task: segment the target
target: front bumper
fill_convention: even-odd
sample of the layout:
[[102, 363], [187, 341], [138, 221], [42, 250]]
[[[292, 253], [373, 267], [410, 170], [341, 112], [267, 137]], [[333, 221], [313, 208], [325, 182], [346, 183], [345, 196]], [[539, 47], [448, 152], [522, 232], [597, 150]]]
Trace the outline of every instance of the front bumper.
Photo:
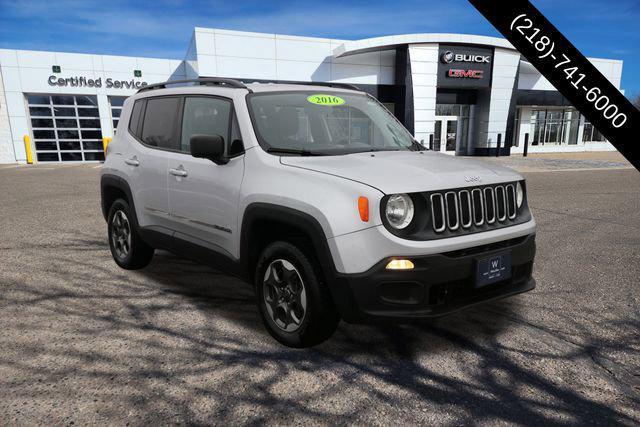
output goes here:
[[[384, 269], [391, 258], [385, 258], [364, 273], [352, 274], [338, 274], [333, 289], [341, 288], [339, 292], [334, 292], [334, 297], [344, 320], [348, 322], [357, 322], [377, 320], [407, 320], [433, 317], [447, 314], [476, 304], [525, 292], [535, 288], [535, 281], [532, 277], [533, 262], [535, 254], [535, 234], [524, 236], [486, 245], [433, 255], [407, 257], [415, 263], [414, 270], [392, 271]], [[488, 257], [506, 251], [511, 253], [512, 269], [510, 279], [479, 288], [475, 287], [476, 266], [479, 259]]]

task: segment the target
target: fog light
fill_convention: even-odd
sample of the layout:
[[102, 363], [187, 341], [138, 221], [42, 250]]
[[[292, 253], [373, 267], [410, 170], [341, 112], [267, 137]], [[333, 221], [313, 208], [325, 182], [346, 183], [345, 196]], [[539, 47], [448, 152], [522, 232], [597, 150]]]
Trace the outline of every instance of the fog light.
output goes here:
[[386, 267], [387, 270], [409, 270], [414, 268], [414, 265], [412, 261], [405, 259], [394, 259], [389, 262]]

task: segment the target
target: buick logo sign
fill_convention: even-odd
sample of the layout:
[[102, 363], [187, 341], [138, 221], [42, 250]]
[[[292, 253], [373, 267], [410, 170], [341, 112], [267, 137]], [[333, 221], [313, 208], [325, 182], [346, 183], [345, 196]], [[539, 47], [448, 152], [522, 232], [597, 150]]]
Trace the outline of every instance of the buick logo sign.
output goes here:
[[443, 63], [448, 64], [453, 62], [455, 57], [454, 53], [450, 51], [446, 51], [442, 56], [441, 58]]
[[449, 64], [455, 62], [460, 62], [483, 63], [490, 63], [490, 56], [486, 55], [466, 54], [455, 53], [451, 51], [445, 51], [441, 57], [441, 61], [445, 64]]

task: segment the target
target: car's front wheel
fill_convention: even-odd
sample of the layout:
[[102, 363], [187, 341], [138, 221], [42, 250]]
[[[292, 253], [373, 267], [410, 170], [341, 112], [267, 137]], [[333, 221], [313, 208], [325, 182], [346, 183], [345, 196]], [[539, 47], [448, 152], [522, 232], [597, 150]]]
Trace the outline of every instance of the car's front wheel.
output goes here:
[[309, 347], [323, 342], [334, 333], [338, 325], [340, 318], [326, 287], [322, 282], [322, 278], [316, 261], [309, 257], [299, 248], [288, 242], [276, 242], [271, 244], [264, 250], [257, 263], [255, 281], [259, 309], [264, 323], [271, 335], [283, 344], [292, 347]]
[[154, 253], [154, 249], [145, 243], [139, 235], [132, 220], [132, 213], [129, 204], [123, 199], [118, 199], [112, 205], [109, 211], [108, 220], [108, 234], [110, 249], [115, 262], [121, 267], [125, 269], [139, 269], [148, 265], [151, 261]]

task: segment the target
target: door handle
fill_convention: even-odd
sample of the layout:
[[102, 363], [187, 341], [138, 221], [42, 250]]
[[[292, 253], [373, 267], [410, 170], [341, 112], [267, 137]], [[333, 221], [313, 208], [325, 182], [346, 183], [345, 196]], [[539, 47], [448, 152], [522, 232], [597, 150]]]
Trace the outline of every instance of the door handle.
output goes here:
[[125, 160], [125, 164], [132, 166], [139, 166], [140, 162], [138, 161], [136, 156], [133, 157]]
[[187, 177], [188, 175], [187, 171], [181, 167], [179, 168], [173, 168], [169, 169], [169, 173], [175, 176], [180, 177]]

